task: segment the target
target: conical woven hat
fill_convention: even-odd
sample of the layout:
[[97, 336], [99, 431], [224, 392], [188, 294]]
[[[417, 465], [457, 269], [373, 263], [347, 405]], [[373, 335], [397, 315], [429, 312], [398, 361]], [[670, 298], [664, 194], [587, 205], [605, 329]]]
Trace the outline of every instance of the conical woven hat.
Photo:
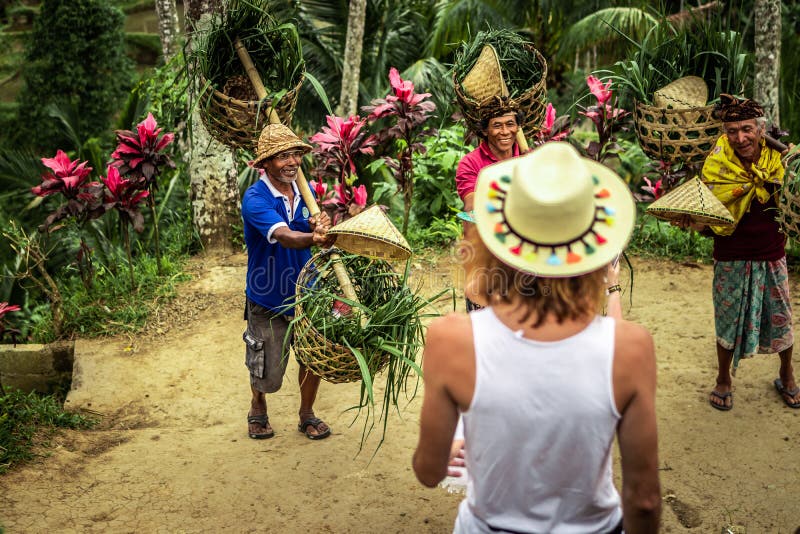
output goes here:
[[654, 106], [661, 108], [667, 108], [682, 109], [706, 106], [708, 95], [708, 89], [706, 83], [702, 78], [695, 76], [687, 76], [674, 81], [667, 85], [655, 91], [654, 96]]
[[400, 231], [396, 228], [378, 205], [374, 205], [361, 213], [335, 226], [329, 230], [330, 234], [337, 235], [336, 246], [346, 251], [368, 257], [386, 260], [390, 259], [401, 260], [408, 259], [412, 252], [410, 246]]
[[717, 226], [729, 226], [734, 224], [734, 218], [725, 206], [720, 202], [703, 182], [698, 177], [694, 177], [656, 200], [647, 208], [647, 212], [657, 218], [670, 221], [680, 219], [688, 214], [693, 222]]
[[475, 64], [462, 81], [461, 85], [468, 94], [472, 98], [479, 102], [495, 96], [508, 96], [509, 92], [503, 78], [502, 71], [497, 52], [492, 45], [486, 44], [483, 48]]

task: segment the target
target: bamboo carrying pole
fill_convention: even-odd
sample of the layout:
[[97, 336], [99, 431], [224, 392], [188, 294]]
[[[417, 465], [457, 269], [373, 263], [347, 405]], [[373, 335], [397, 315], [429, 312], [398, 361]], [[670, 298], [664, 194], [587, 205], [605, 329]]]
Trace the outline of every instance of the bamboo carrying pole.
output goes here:
[[[238, 37], [235, 41], [236, 51], [255, 90], [259, 99], [263, 100], [267, 97], [267, 93], [259, 74], [247, 50]], [[358, 299], [348, 273], [338, 254], [333, 252], [330, 256], [335, 274], [345, 297], [354, 302], [358, 303]], [[296, 183], [303, 199], [312, 216], [316, 216], [320, 213], [320, 209], [311, 191], [302, 169], [298, 167]], [[279, 117], [272, 106], [269, 111], [269, 119], [272, 124], [280, 123]], [[361, 321], [363, 327], [366, 320], [362, 314]]]

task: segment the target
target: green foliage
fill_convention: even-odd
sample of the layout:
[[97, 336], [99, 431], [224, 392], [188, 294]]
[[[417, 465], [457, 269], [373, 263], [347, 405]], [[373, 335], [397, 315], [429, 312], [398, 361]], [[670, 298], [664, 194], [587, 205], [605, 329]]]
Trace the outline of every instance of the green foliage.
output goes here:
[[533, 43], [515, 32], [505, 29], [480, 31], [469, 43], [464, 43], [457, 53], [453, 70], [455, 79], [460, 83], [473, 68], [485, 45], [490, 44], [495, 48], [509, 93], [512, 98], [523, 93], [541, 81], [543, 71], [542, 67], [538, 62], [530, 60], [531, 51], [534, 47]]
[[168, 63], [157, 68], [148, 76], [137, 83], [132, 90], [117, 122], [117, 129], [134, 129], [137, 124], [146, 117], [148, 112], [152, 113], [159, 125], [167, 131], [175, 132], [177, 137], [185, 130], [182, 124], [186, 121], [190, 80], [188, 76], [185, 58], [182, 53], [178, 53]]
[[780, 77], [781, 89], [780, 93], [781, 127], [790, 132], [790, 140], [796, 144], [800, 139], [800, 114], [796, 111], [800, 109], [800, 80], [796, 74], [800, 69], [800, 54], [792, 52], [800, 49], [800, 3], [795, 2], [791, 3], [783, 2], [783, 35], [781, 48], [780, 65], [781, 72]]
[[633, 45], [628, 59], [617, 62], [614, 73], [611, 77], [617, 87], [629, 92], [632, 97], [641, 102], [651, 104], [654, 91], [679, 78], [690, 75], [698, 76], [706, 81], [709, 91], [709, 102], [717, 98], [721, 92], [739, 95], [748, 94], [753, 63], [752, 54], [747, 51], [742, 34], [719, 26], [719, 22], [706, 23], [700, 20], [677, 27], [664, 19], [649, 31], [641, 42], [632, 41]]
[[657, 19], [647, 11], [634, 7], [623, 7], [610, 7], [598, 10], [572, 24], [563, 35], [558, 52], [559, 56], [563, 59], [571, 59], [574, 54], [590, 47], [601, 45], [605, 48], [611, 47], [621, 39], [619, 34], [611, 30], [611, 27], [635, 40], [639, 40], [643, 38], [648, 30], [658, 23]]
[[125, 32], [125, 38], [126, 52], [130, 57], [134, 58], [137, 64], [142, 65], [156, 65], [160, 60], [163, 52], [160, 38], [158, 34], [140, 32]]
[[[295, 338], [320, 334], [330, 341], [344, 345], [351, 350], [360, 367], [362, 383], [358, 405], [353, 407], [357, 415], [366, 409], [361, 445], [375, 425], [375, 420], [384, 420], [379, 447], [385, 436], [389, 409], [399, 409], [402, 393], [409, 400], [414, 398], [422, 372], [415, 359], [424, 342], [423, 319], [441, 315], [430, 306], [447, 293], [452, 293], [452, 289], [445, 289], [430, 298], [422, 296], [420, 290], [413, 290], [408, 286], [410, 267], [408, 261], [402, 275], [394, 271], [388, 263], [351, 254], [342, 254], [341, 260], [350, 274], [359, 303], [350, 301], [341, 296], [341, 289], [337, 277], [333, 275], [332, 260], [324, 255], [315, 258], [316, 271], [307, 273], [307, 278], [298, 280], [298, 286], [309, 288], [298, 295], [296, 302], [299, 310], [290, 326]], [[382, 399], [377, 404], [372, 385], [383, 359], [387, 362], [384, 371], [386, 383]], [[352, 311], [336, 317], [332, 311], [337, 300], [352, 306]], [[366, 318], [365, 325], [361, 324], [361, 318]], [[417, 380], [410, 380], [413, 372]]]
[[40, 15], [35, 22], [23, 72], [26, 87], [20, 94], [20, 135], [16, 138], [20, 142], [27, 141], [52, 153], [66, 139], [54, 131], [52, 118], [48, 116], [48, 107], [57, 102], [68, 102], [76, 107], [80, 121], [76, 128], [79, 139], [86, 139], [106, 133], [112, 116], [132, 81], [132, 64], [124, 52], [123, 15], [119, 9], [99, 0], [43, 0]]
[[462, 224], [454, 212], [445, 217], [433, 219], [428, 226], [424, 226], [412, 225], [409, 229], [407, 237], [413, 249], [418, 250], [422, 248], [438, 248], [449, 245], [462, 237]]
[[279, 24], [267, 10], [267, 0], [231, 0], [226, 8], [224, 14], [215, 16], [207, 28], [195, 34], [193, 46], [193, 59], [201, 75], [220, 91], [231, 77], [246, 74], [233, 42], [238, 37], [248, 51], [269, 94], [290, 90], [301, 81], [305, 66], [300, 39], [296, 27], [291, 24]]
[[17, 390], [10, 390], [0, 395], [0, 474], [5, 472], [14, 465], [36, 457], [35, 447], [46, 443], [47, 438], [58, 428], [81, 429], [90, 428], [97, 422], [81, 415], [64, 410], [58, 400], [52, 396], [41, 396], [34, 393], [26, 394]]
[[[127, 261], [120, 247], [114, 247], [109, 254], [110, 263], [96, 261], [94, 265], [95, 272], [92, 285], [87, 288], [74, 264], [66, 266], [59, 277], [61, 290], [63, 297], [64, 321], [62, 337], [92, 337], [135, 332], [143, 327], [148, 316], [161, 305], [176, 296], [176, 283], [190, 279], [188, 275], [181, 271], [185, 259], [170, 253], [161, 258], [163, 276], [159, 277], [155, 257], [143, 254], [136, 255], [133, 262], [135, 289], [131, 290], [126, 280], [127, 273], [124, 267]], [[31, 335], [37, 342], [50, 342], [56, 339], [52, 328], [51, 315], [45, 310], [31, 327]]]
[[627, 250], [639, 256], [652, 257], [660, 257], [677, 261], [692, 260], [707, 263], [712, 261], [713, 240], [705, 237], [693, 231], [686, 231], [671, 225], [667, 222], [659, 220], [644, 213], [643, 205], [640, 206], [637, 224]]
[[466, 133], [462, 124], [457, 124], [447, 129], [440, 130], [437, 136], [425, 139], [424, 143], [426, 150], [424, 154], [415, 154], [414, 161], [415, 185], [412, 212], [414, 224], [420, 227], [427, 227], [433, 220], [454, 215], [463, 205], [455, 190], [455, 174], [458, 163], [466, 152], [463, 140]]

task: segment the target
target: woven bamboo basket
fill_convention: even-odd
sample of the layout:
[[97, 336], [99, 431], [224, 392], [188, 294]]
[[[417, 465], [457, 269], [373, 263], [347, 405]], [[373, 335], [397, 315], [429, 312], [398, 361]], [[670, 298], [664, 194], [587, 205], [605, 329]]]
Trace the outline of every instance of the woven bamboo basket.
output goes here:
[[[307, 367], [314, 374], [331, 383], [340, 383], [353, 382], [362, 380], [362, 372], [358, 362], [352, 351], [345, 345], [328, 340], [312, 323], [307, 310], [299, 302], [295, 307], [296, 319], [293, 327], [294, 335], [293, 346], [297, 360]], [[320, 278], [335, 277], [332, 268], [322, 273], [316, 268], [327, 263], [327, 257], [335, 248], [317, 253], [303, 268], [298, 278], [296, 292], [298, 300], [308, 292], [313, 291]], [[380, 278], [385, 285], [381, 291], [396, 291], [400, 289], [400, 278], [386, 261], [374, 260], [370, 264], [370, 273], [386, 274]], [[390, 357], [388, 353], [359, 347], [372, 377], [388, 364]], [[354, 275], [351, 279], [359, 301], [367, 305], [374, 303], [376, 295], [368, 295], [356, 273], [350, 273]], [[344, 258], [345, 266], [348, 258]], [[331, 310], [335, 303], [331, 302]], [[330, 320], [335, 320], [332, 314]]]
[[784, 184], [781, 189], [778, 199], [778, 214], [777, 218], [781, 226], [783, 232], [791, 239], [796, 241], [800, 240], [800, 172], [800, 160], [792, 158], [786, 164], [786, 173], [784, 179]]
[[714, 106], [705, 106], [680, 109], [671, 109], [661, 108], [637, 102], [635, 107], [634, 118], [636, 133], [643, 151], [651, 158], [672, 163], [682, 162], [695, 164], [703, 161], [715, 144], [717, 139], [722, 133], [722, 122], [713, 117]]
[[[542, 66], [542, 76], [539, 82], [518, 96], [508, 99], [508, 103], [514, 106], [522, 113], [524, 118], [522, 128], [527, 136], [533, 135], [540, 130], [545, 115], [547, 102], [547, 89], [546, 85], [547, 69], [547, 62], [540, 52], [532, 46], [528, 46], [531, 56]], [[471, 96], [454, 76], [454, 84], [456, 99], [464, 117], [467, 127], [474, 132], [480, 131], [481, 111], [486, 107], [497, 103], [501, 96], [497, 95], [478, 101]], [[486, 80], [486, 86], [492, 85], [491, 80]]]
[[[255, 149], [260, 132], [269, 122], [269, 111], [273, 104], [272, 100], [259, 101], [249, 80], [243, 76], [235, 76], [227, 81], [221, 92], [203, 78], [200, 81], [205, 88], [200, 95], [200, 113], [206, 127], [215, 138], [225, 145], [238, 148]], [[289, 125], [296, 105], [298, 94], [305, 77], [301, 76], [300, 80], [295, 87], [284, 93], [273, 106], [282, 124]]]

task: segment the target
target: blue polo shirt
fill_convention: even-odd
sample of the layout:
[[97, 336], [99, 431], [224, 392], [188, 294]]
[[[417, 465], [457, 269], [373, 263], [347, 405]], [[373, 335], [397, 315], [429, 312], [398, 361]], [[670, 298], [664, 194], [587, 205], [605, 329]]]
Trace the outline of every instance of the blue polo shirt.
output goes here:
[[291, 183], [295, 193], [293, 205], [289, 205], [288, 197], [280, 193], [265, 176], [246, 190], [242, 200], [242, 210], [244, 238], [248, 253], [246, 295], [252, 301], [268, 309], [288, 315], [293, 315], [293, 309], [287, 310], [284, 306], [293, 302], [296, 282], [300, 272], [311, 257], [310, 248], [294, 249], [283, 247], [271, 236], [276, 229], [285, 226], [295, 231], [310, 233], [311, 229], [308, 223], [309, 212], [295, 183]]

